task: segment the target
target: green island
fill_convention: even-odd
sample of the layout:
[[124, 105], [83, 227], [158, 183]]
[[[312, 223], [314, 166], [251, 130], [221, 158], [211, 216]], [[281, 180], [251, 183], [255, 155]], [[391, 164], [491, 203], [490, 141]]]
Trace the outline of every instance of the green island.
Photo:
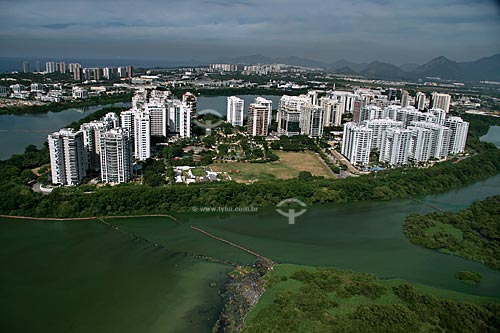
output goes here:
[[493, 268], [500, 270], [500, 196], [494, 196], [484, 200], [476, 202], [468, 208], [457, 212], [431, 213], [426, 215], [414, 214], [407, 217], [404, 226], [404, 233], [413, 244], [437, 250], [454, 255], [458, 255], [467, 259], [481, 262]]
[[473, 296], [415, 284], [399, 279], [379, 279], [374, 275], [330, 268], [319, 268], [285, 264], [275, 266], [265, 277], [266, 290], [255, 307], [245, 317], [244, 333], [285, 332], [365, 332], [369, 333], [412, 332], [497, 332], [500, 322], [500, 300], [492, 298]]
[[482, 274], [476, 272], [464, 271], [460, 271], [455, 274], [455, 277], [459, 280], [464, 282], [465, 283], [469, 284], [474, 285], [480, 282], [482, 278]]

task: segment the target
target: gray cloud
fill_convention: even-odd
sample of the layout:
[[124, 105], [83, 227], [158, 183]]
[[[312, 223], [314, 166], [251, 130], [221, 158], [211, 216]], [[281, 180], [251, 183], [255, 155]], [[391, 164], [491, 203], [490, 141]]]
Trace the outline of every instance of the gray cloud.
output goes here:
[[136, 1], [81, 0], [69, 1], [50, 0], [46, 1], [22, 0], [12, 1], [0, 0], [0, 56], [113, 57], [152, 59], [196, 59], [205, 60], [220, 56], [233, 56], [260, 53], [271, 56], [284, 56], [293, 55], [328, 61], [344, 58], [360, 61], [380, 60], [401, 63], [426, 61], [435, 56], [444, 55], [456, 60], [468, 60], [500, 52], [500, 9], [497, 1], [425, 0], [415, 2], [391, 0], [351, 1], [246, 0]]

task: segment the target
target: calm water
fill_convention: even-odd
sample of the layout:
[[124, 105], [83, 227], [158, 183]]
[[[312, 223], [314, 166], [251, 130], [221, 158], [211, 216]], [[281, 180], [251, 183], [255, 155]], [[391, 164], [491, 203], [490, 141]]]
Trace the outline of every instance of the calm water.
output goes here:
[[[205, 109], [209, 109], [214, 110], [225, 116], [227, 112], [227, 96], [207, 96], [209, 97], [199, 96], [197, 104], [198, 112], [199, 112]], [[253, 102], [255, 97], [260, 96], [273, 101], [273, 109], [276, 109], [279, 103], [281, 96], [267, 95], [236, 95], [244, 100], [244, 110], [245, 116], [248, 112], [248, 105]]]
[[486, 141], [490, 142], [494, 144], [498, 147], [500, 147], [500, 126], [493, 126], [489, 129], [488, 133], [480, 138], [482, 141]]
[[11, 115], [0, 115], [0, 141], [1, 145], [0, 152], [0, 159], [6, 159], [17, 153], [22, 153], [28, 145], [33, 144], [39, 147], [47, 140], [47, 135], [75, 121], [82, 119], [91, 113], [106, 107], [119, 106], [129, 107], [131, 103], [116, 103], [114, 104], [86, 107], [79, 109], [71, 108], [60, 112], [41, 114]]

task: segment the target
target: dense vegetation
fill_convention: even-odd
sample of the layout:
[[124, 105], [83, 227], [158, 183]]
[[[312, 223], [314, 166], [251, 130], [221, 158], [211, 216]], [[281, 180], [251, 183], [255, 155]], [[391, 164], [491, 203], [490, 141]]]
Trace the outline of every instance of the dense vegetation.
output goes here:
[[74, 100], [65, 102], [55, 103], [47, 103], [43, 105], [37, 105], [22, 107], [4, 107], [0, 108], [0, 114], [31, 114], [53, 112], [59, 112], [65, 110], [69, 108], [78, 108], [91, 106], [111, 104], [121, 102], [128, 102], [131, 100], [132, 94], [105, 95], [101, 95], [83, 100]]
[[360, 333], [421, 332], [499, 332], [500, 304], [480, 305], [436, 297], [419, 291], [411, 284], [378, 279], [373, 275], [340, 270], [332, 268], [315, 268], [285, 265], [280, 265], [267, 275], [267, 285], [266, 292], [246, 319], [244, 333], [276, 332], [344, 332]]
[[404, 226], [404, 233], [410, 240], [414, 244], [451, 253], [462, 256], [467, 259], [478, 261], [500, 270], [500, 196], [494, 196], [482, 201], [477, 201], [470, 207], [458, 212], [433, 213], [425, 215], [415, 214], [407, 217]]
[[482, 274], [476, 272], [464, 271], [460, 271], [455, 274], [455, 277], [459, 280], [465, 282], [465, 283], [474, 285], [480, 282], [482, 278]]

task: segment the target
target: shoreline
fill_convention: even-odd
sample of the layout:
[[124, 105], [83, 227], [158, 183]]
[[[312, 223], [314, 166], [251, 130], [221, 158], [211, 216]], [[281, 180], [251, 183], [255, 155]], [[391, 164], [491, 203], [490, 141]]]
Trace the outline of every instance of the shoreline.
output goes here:
[[165, 214], [150, 214], [134, 215], [130, 215], [114, 216], [116, 215], [108, 216], [92, 216], [86, 217], [64, 218], [37, 217], [21, 216], [0, 214], [0, 218], [9, 218], [23, 220], [47, 221], [81, 221], [85, 220], [106, 219], [131, 218], [152, 217], [167, 217], [171, 219], [176, 222], [180, 222], [177, 218], [171, 215]]

